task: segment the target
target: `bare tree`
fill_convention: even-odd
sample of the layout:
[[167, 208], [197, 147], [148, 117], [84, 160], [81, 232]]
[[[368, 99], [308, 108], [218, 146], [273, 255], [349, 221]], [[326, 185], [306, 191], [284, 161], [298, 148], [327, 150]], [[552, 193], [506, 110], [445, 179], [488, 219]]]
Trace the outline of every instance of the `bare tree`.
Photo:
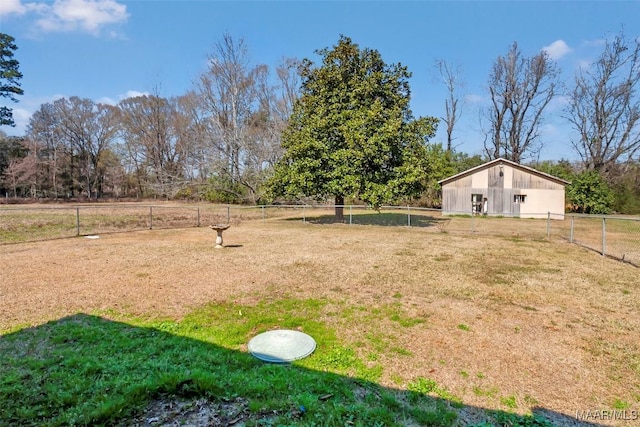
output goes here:
[[557, 78], [560, 72], [555, 64], [544, 51], [529, 58], [523, 57], [515, 41], [506, 56], [499, 56], [494, 63], [489, 82], [489, 88], [491, 103], [487, 116], [491, 126], [490, 134], [485, 143], [485, 152], [491, 158], [503, 157], [518, 163], [527, 156], [537, 153], [542, 147], [542, 143], [539, 139], [540, 133], [540, 126], [543, 120], [543, 112], [555, 95], [558, 87]]
[[55, 198], [59, 197], [59, 193], [64, 191], [61, 176], [63, 172], [63, 165], [67, 154], [61, 139], [61, 119], [54, 108], [53, 104], [45, 103], [33, 114], [27, 127], [27, 134], [29, 138], [40, 145], [40, 151], [39, 162], [42, 166], [44, 170], [44, 184], [49, 194]]
[[145, 189], [147, 181], [147, 170], [145, 166], [147, 162], [145, 145], [142, 141], [146, 132], [146, 127], [145, 123], [147, 116], [143, 108], [143, 104], [144, 98], [133, 97], [124, 99], [118, 104], [119, 112], [119, 131], [121, 143], [118, 146], [125, 171], [130, 175], [135, 182], [135, 188], [136, 198], [143, 197], [145, 193]]
[[157, 94], [125, 99], [119, 103], [121, 132], [124, 142], [124, 151], [127, 155], [129, 164], [133, 166], [137, 180], [139, 191], [143, 192], [143, 186], [152, 189], [154, 193], [166, 197], [172, 197], [185, 185], [185, 162], [190, 142], [188, 133], [189, 129], [188, 117], [180, 111], [178, 99], [163, 99]]
[[60, 128], [61, 137], [72, 151], [73, 158], [77, 160], [77, 168], [76, 183], [88, 197], [101, 197], [105, 171], [102, 157], [109, 149], [117, 134], [118, 127], [116, 107], [104, 104], [96, 104], [92, 100], [72, 97], [68, 99], [64, 98], [54, 101], [53, 105], [60, 120]]
[[260, 199], [260, 187], [266, 178], [266, 170], [275, 164], [281, 154], [280, 139], [297, 97], [298, 69], [299, 61], [292, 59], [285, 59], [277, 69], [278, 84], [274, 86], [271, 82], [270, 68], [262, 64], [255, 65], [251, 64], [246, 46], [243, 40], [236, 41], [229, 34], [225, 34], [208, 59], [209, 69], [199, 77], [197, 88], [204, 114], [209, 126], [208, 134], [214, 148], [212, 175], [220, 177], [223, 182], [231, 182], [234, 186], [239, 185], [245, 190], [249, 199], [254, 202]]
[[194, 181], [203, 182], [211, 173], [212, 160], [214, 156], [213, 149], [210, 142], [212, 138], [208, 124], [209, 120], [207, 115], [203, 108], [201, 99], [195, 92], [191, 91], [186, 94], [175, 99], [175, 107], [180, 116], [179, 133], [185, 140], [183, 147], [184, 153], [184, 168], [185, 178]]
[[446, 149], [450, 154], [453, 149], [453, 142], [455, 138], [453, 136], [455, 126], [461, 115], [461, 110], [459, 104], [460, 101], [458, 91], [463, 84], [461, 77], [461, 71], [459, 67], [453, 69], [450, 64], [443, 60], [437, 60], [436, 64], [440, 77], [447, 88], [448, 96], [445, 100], [445, 116], [440, 119], [446, 124], [447, 140]]
[[638, 39], [628, 43], [623, 34], [619, 34], [612, 40], [607, 40], [602, 53], [598, 59], [587, 68], [580, 69], [576, 74], [574, 88], [570, 95], [566, 116], [580, 137], [572, 143], [574, 148], [581, 157], [588, 169], [594, 169], [608, 175], [618, 161], [631, 159], [640, 149], [640, 98], [636, 92], [640, 87], [640, 43]]
[[247, 137], [248, 127], [253, 106], [256, 100], [254, 80], [255, 72], [250, 66], [247, 48], [243, 40], [236, 42], [229, 34], [225, 34], [221, 42], [216, 44], [213, 52], [208, 59], [209, 69], [201, 75], [197, 86], [205, 107], [208, 111], [215, 145], [220, 156], [221, 165], [217, 172], [223, 174], [237, 182], [242, 172], [241, 167], [241, 153]]
[[284, 59], [277, 69], [279, 84], [275, 87], [269, 84], [270, 77], [269, 70], [266, 66], [255, 67], [255, 84], [257, 99], [257, 109], [252, 112], [245, 156], [244, 171], [242, 175], [242, 182], [249, 190], [254, 203], [262, 197], [260, 186], [267, 179], [269, 172], [275, 165], [282, 155], [281, 138], [297, 98], [299, 61], [292, 59]]
[[299, 70], [301, 65], [301, 61], [295, 58], [284, 58], [276, 70], [279, 82], [277, 89], [279, 89], [279, 95], [276, 102], [275, 110], [281, 123], [285, 127], [292, 113], [294, 104], [299, 97], [300, 81], [300, 77]]
[[11, 159], [8, 166], [1, 177], [4, 184], [12, 190], [14, 197], [27, 197], [36, 198], [40, 190], [38, 176], [38, 146], [37, 142], [27, 139], [23, 139], [22, 143], [28, 154], [24, 157]]
[[8, 197], [8, 193], [15, 193], [11, 180], [5, 174], [12, 162], [21, 160], [29, 154], [29, 150], [26, 146], [24, 137], [11, 136], [7, 136], [6, 133], [0, 130], [0, 192]]

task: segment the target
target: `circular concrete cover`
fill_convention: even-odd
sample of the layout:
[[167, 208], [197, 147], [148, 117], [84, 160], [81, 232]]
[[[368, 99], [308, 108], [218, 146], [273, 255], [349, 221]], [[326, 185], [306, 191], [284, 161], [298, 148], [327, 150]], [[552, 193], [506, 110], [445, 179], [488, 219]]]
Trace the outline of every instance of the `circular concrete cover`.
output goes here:
[[249, 352], [259, 359], [265, 361], [275, 363], [285, 363], [301, 359], [310, 355], [316, 349], [316, 342], [312, 337], [304, 333], [293, 330], [272, 330], [260, 334], [251, 339], [248, 344], [248, 348]]

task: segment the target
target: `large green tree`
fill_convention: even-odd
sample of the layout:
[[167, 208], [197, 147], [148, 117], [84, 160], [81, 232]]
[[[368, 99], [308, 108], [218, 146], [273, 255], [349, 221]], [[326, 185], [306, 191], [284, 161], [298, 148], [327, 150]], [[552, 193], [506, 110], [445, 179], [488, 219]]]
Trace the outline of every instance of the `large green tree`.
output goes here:
[[567, 199], [572, 206], [572, 210], [582, 213], [593, 214], [609, 214], [614, 201], [614, 195], [609, 187], [598, 171], [594, 170], [585, 170], [573, 176], [571, 183], [567, 188]]
[[378, 51], [366, 48], [362, 49], [349, 38], [341, 35], [337, 46], [316, 51], [322, 58], [322, 64], [318, 66], [308, 59], [303, 60], [300, 70], [302, 83], [300, 97], [297, 101], [282, 139], [284, 153], [270, 182], [270, 188], [274, 195], [290, 198], [312, 197], [320, 201], [332, 196], [335, 200], [337, 219], [341, 219], [345, 198], [356, 198], [376, 208], [385, 203], [398, 202], [420, 195], [424, 187], [429, 166], [425, 148], [426, 140], [434, 135], [438, 119], [430, 117], [414, 119], [409, 107], [410, 91], [408, 80], [411, 75], [402, 64], [386, 65]]
[[[19, 62], [13, 58], [14, 52], [17, 48], [14, 37], [0, 32], [0, 97], [9, 99], [15, 102], [17, 101], [16, 96], [23, 94], [23, 90], [20, 86], [19, 80], [23, 77], [19, 70]], [[5, 125], [14, 126], [13, 113], [12, 109], [6, 106], [0, 106], [0, 125]]]

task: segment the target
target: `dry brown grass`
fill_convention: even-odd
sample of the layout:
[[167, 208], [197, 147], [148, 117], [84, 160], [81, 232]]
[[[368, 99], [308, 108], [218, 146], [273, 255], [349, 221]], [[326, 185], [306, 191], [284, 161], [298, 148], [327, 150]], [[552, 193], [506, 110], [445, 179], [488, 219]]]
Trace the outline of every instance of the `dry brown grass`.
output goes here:
[[[373, 353], [384, 367], [382, 384], [401, 388], [419, 376], [431, 378], [466, 404], [505, 410], [504, 398], [515, 397], [519, 413], [537, 406], [573, 416], [577, 410], [607, 409], [626, 404], [628, 410], [640, 408], [640, 345], [636, 334], [640, 327], [638, 269], [562, 241], [444, 234], [435, 229], [421, 228], [303, 224], [299, 221], [257, 220], [238, 223], [224, 233], [225, 249], [214, 250], [215, 233], [207, 228], [145, 231], [132, 233], [104, 235], [97, 239], [81, 238], [1, 246], [0, 251], [0, 332], [83, 312], [117, 317], [124, 313], [142, 316], [178, 318], [210, 301], [233, 301], [249, 304], [265, 298], [321, 298], [328, 301], [323, 321], [336, 328], [338, 337], [357, 348], [363, 357]], [[410, 316], [425, 321], [407, 326], [380, 315], [374, 324], [363, 307], [384, 312], [399, 307]]]

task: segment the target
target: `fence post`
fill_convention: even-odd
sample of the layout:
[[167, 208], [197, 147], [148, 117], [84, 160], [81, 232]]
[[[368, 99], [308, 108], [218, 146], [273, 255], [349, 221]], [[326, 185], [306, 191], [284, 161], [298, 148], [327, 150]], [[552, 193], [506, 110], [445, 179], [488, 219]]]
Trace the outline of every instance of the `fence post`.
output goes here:
[[570, 233], [569, 242], [572, 243], [573, 243], [574, 233], [574, 221], [575, 215], [571, 215], [570, 229]]
[[549, 210], [548, 212], [547, 217], [547, 238], [551, 237], [550, 236], [550, 218], [551, 214]]
[[411, 227], [411, 218], [410, 207], [411, 206], [407, 205], [408, 218], [407, 221], [408, 227]]
[[265, 207], [263, 204], [261, 208], [262, 214], [262, 221], [264, 224], [265, 220]]
[[197, 207], [197, 227], [200, 227], [200, 209], [201, 208]]
[[149, 225], [150, 223], [149, 229], [152, 229], [153, 227], [153, 221], [152, 206], [150, 206], [149, 209]]
[[303, 205], [303, 223], [306, 223], [306, 205]]
[[349, 224], [352, 225], [352, 205], [349, 205]]
[[475, 219], [473, 207], [472, 205], [471, 216], [471, 232], [474, 233], [475, 231]]
[[230, 223], [230, 207], [228, 204], [227, 209], [227, 223]]
[[602, 256], [605, 256], [606, 254], [606, 219], [603, 215], [602, 228]]
[[80, 234], [80, 208], [78, 207], [76, 207], [76, 232], [77, 232], [76, 236], [79, 236]]

